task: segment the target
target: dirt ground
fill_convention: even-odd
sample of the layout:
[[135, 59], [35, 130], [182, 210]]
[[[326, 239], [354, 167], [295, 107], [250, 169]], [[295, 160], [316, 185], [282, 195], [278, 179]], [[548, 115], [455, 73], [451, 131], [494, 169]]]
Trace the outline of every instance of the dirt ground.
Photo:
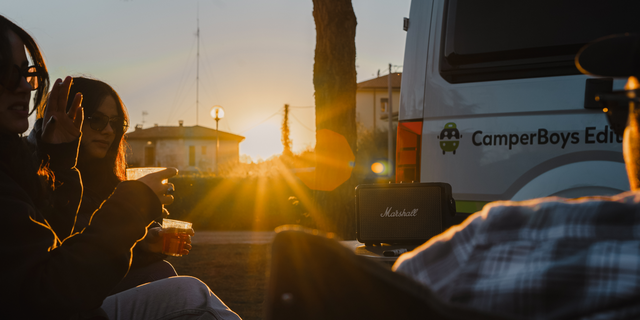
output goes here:
[[275, 236], [275, 232], [265, 231], [196, 231], [196, 233], [192, 238], [192, 243], [195, 244], [270, 244]]
[[207, 284], [216, 295], [245, 320], [255, 320], [263, 318], [263, 305], [266, 282], [270, 244], [275, 232], [226, 231], [224, 232], [197, 232], [192, 240], [193, 248], [190, 254], [184, 257], [171, 257], [167, 259], [173, 264], [178, 274], [197, 277]]

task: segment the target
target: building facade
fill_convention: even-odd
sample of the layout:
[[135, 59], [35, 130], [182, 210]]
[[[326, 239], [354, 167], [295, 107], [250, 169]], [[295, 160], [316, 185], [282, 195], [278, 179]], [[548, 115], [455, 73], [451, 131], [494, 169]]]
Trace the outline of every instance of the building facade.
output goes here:
[[127, 162], [130, 167], [142, 167], [151, 166], [174, 167], [183, 172], [216, 172], [216, 141], [219, 141], [218, 169], [220, 167], [239, 162], [239, 144], [245, 137], [201, 126], [183, 126], [181, 122], [179, 126], [156, 126], [145, 129], [137, 126], [133, 132], [126, 133], [126, 140], [130, 147], [127, 153]]
[[[359, 135], [362, 130], [372, 131], [374, 127], [380, 130], [388, 130], [388, 124], [387, 120], [388, 116], [387, 111], [389, 98], [388, 93], [388, 75], [384, 75], [373, 79], [361, 82], [357, 84], [356, 99], [356, 120], [358, 124]], [[400, 101], [401, 73], [392, 73], [392, 97], [393, 121], [397, 122], [399, 102]]]

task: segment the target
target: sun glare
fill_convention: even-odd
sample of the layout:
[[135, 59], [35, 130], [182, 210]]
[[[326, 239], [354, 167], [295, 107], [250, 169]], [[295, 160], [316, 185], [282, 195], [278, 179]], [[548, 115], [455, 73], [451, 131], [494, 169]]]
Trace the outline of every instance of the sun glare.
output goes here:
[[245, 154], [251, 157], [255, 161], [259, 159], [265, 160], [275, 155], [278, 155], [282, 153], [283, 147], [281, 140], [281, 134], [280, 129], [276, 124], [268, 123], [264, 123], [249, 131], [243, 134], [245, 136], [245, 140], [240, 145], [240, 154]]

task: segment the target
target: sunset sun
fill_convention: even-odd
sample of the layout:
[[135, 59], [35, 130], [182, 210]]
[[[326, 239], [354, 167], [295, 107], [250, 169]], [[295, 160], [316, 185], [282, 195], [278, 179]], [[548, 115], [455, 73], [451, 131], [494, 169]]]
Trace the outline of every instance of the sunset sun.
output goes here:
[[248, 155], [255, 161], [259, 159], [263, 159], [265, 160], [272, 156], [277, 155], [282, 153], [283, 147], [281, 140], [281, 132], [278, 124], [269, 122], [266, 122], [244, 133], [246, 139], [240, 146], [240, 153]]

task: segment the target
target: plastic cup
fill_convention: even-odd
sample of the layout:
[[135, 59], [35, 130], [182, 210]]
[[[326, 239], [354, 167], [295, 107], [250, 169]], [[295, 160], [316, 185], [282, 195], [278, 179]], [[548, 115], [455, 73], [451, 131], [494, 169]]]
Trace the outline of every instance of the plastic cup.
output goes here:
[[181, 252], [184, 248], [184, 246], [189, 238], [188, 230], [192, 229], [192, 223], [184, 221], [169, 219], [163, 219], [163, 253], [167, 255], [174, 256], [182, 256]]
[[[126, 179], [129, 180], [136, 180], [140, 178], [149, 174], [161, 171], [167, 169], [164, 167], [139, 167], [137, 168], [127, 168], [126, 171]], [[166, 184], [168, 181], [168, 179], [164, 179], [161, 183]]]

